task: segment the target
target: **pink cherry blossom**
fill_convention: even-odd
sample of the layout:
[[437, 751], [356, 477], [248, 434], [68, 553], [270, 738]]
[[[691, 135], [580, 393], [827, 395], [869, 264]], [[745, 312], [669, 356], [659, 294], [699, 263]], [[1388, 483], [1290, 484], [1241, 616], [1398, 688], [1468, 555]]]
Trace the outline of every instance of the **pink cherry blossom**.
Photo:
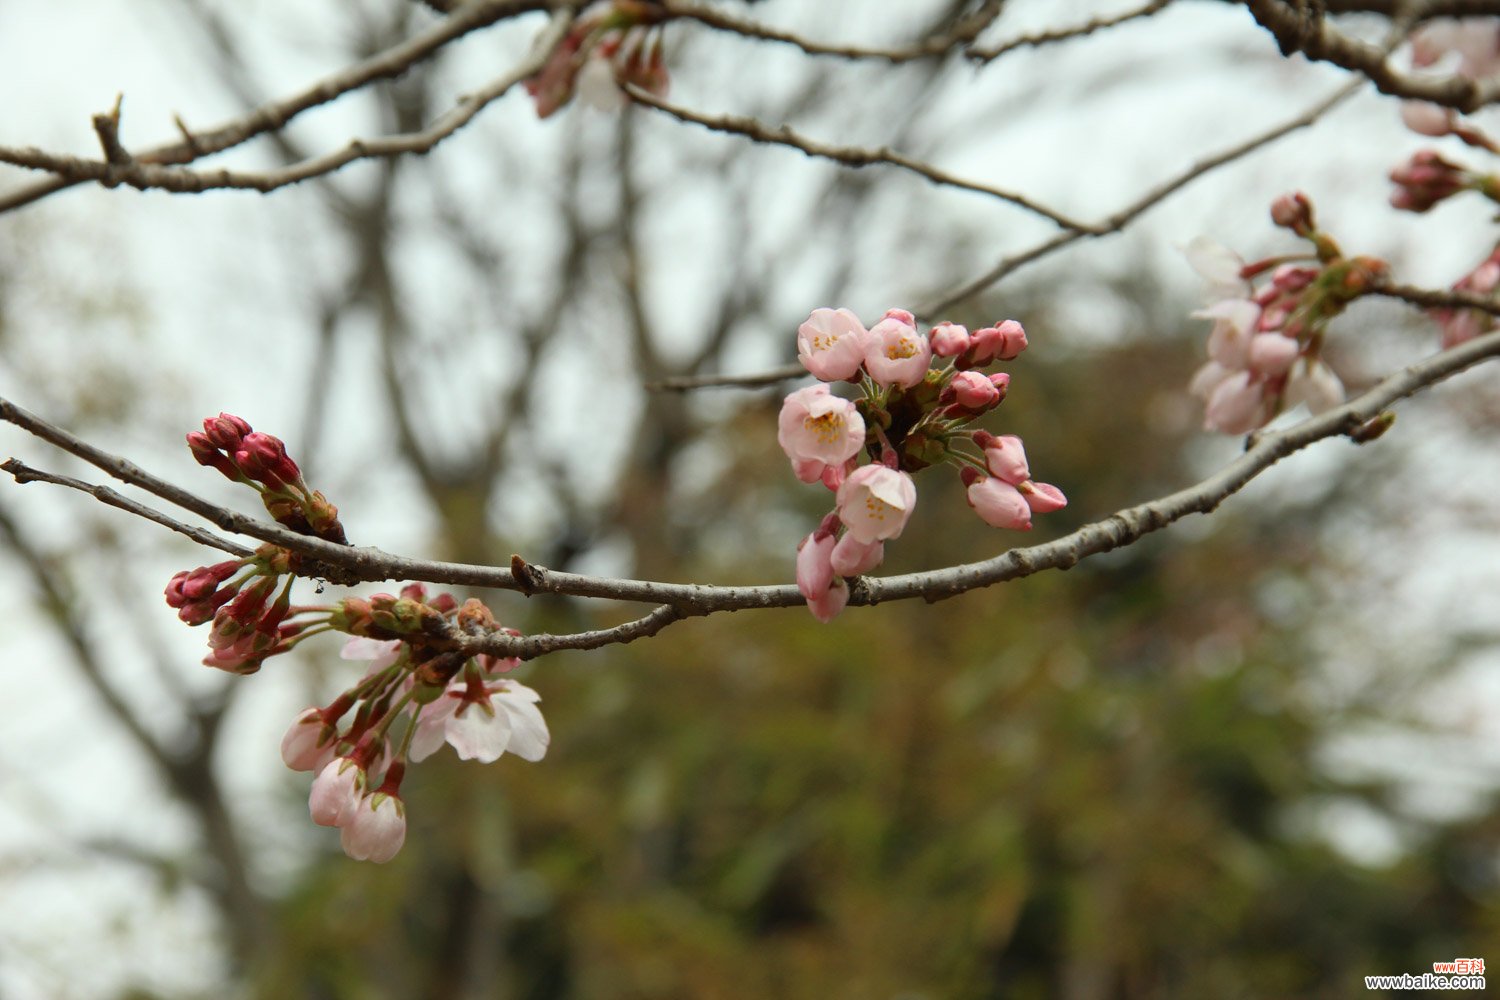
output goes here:
[[379, 640], [361, 636], [351, 636], [340, 649], [340, 658], [347, 660], [371, 661], [369, 669], [372, 673], [393, 665], [401, 655], [404, 645], [400, 640]]
[[903, 310], [890, 310], [883, 319], [869, 330], [864, 359], [864, 367], [874, 381], [882, 387], [897, 386], [909, 388], [921, 382], [929, 369], [932, 355], [932, 344], [917, 332], [910, 313]]
[[1249, 368], [1259, 375], [1272, 377], [1284, 375], [1290, 370], [1293, 363], [1299, 355], [1301, 348], [1296, 340], [1277, 333], [1265, 333], [1256, 335], [1250, 339], [1247, 355], [1247, 363]]
[[1206, 292], [1207, 301], [1213, 302], [1225, 299], [1247, 299], [1250, 292], [1250, 284], [1241, 276], [1244, 262], [1237, 254], [1207, 237], [1197, 236], [1189, 242], [1183, 251], [1193, 269], [1209, 283]]
[[850, 475], [839, 488], [836, 499], [839, 517], [858, 541], [867, 543], [899, 537], [915, 505], [916, 495], [915, 486], [909, 474], [878, 464], [870, 464], [860, 468]]
[[367, 786], [367, 773], [349, 757], [339, 757], [326, 765], [319, 773], [312, 786], [309, 798], [310, 813], [314, 822], [324, 826], [338, 826], [344, 823], [351, 808]]
[[880, 541], [866, 543], [860, 541], [851, 534], [847, 532], [832, 549], [830, 561], [833, 572], [843, 577], [849, 577], [861, 575], [873, 569], [883, 561], [884, 551], [884, 543]]
[[806, 321], [799, 326], [797, 341], [799, 361], [817, 378], [829, 382], [854, 378], [863, 362], [869, 333], [855, 315], [847, 309], [818, 308], [814, 310]]
[[361, 797], [351, 805], [341, 826], [341, 847], [351, 859], [384, 863], [394, 857], [404, 843], [406, 824], [404, 803], [397, 795], [383, 792]]
[[423, 708], [418, 718], [418, 728], [409, 750], [411, 761], [422, 761], [446, 741], [462, 759], [476, 759], [489, 764], [508, 751], [529, 761], [537, 761], [544, 757], [550, 741], [550, 733], [536, 704], [541, 698], [534, 690], [513, 680], [504, 679], [472, 685], [459, 677], [442, 697]]
[[1284, 394], [1284, 404], [1289, 408], [1305, 402], [1311, 414], [1321, 413], [1343, 402], [1344, 390], [1342, 383], [1331, 369], [1319, 359], [1312, 359], [1299, 364], [1288, 379]]
[[970, 505], [985, 522], [996, 527], [1015, 530], [1030, 530], [1032, 509], [1016, 486], [1001, 479], [991, 476], [977, 479], [967, 488], [967, 498]]
[[1208, 351], [1212, 359], [1229, 368], [1244, 368], [1250, 336], [1256, 329], [1262, 314], [1261, 306], [1247, 299], [1222, 299], [1206, 308], [1193, 312], [1191, 317], [1211, 319], [1215, 322], [1208, 339]]
[[1252, 381], [1252, 374], [1247, 370], [1233, 373], [1218, 384], [1208, 398], [1205, 416], [1205, 428], [1227, 434], [1245, 434], [1263, 425], [1269, 418], [1262, 385]]
[[819, 384], [795, 391], [787, 396], [779, 415], [778, 441], [793, 464], [799, 478], [810, 482], [821, 476], [823, 469], [818, 467], [814, 476], [808, 479], [805, 473], [812, 471], [811, 461], [825, 465], [839, 465], [856, 455], [863, 446], [865, 438], [864, 421], [852, 402], [833, 395], [827, 385]]

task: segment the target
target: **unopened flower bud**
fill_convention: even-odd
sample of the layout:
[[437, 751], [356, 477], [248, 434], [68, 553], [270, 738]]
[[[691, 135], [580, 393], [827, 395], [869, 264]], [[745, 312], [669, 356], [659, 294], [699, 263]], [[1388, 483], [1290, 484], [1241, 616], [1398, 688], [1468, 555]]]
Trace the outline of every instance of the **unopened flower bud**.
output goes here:
[[1313, 209], [1310, 201], [1301, 191], [1278, 196], [1272, 203], [1270, 212], [1273, 223], [1278, 226], [1289, 229], [1301, 235], [1314, 229]]
[[933, 354], [939, 357], [955, 357], [967, 350], [970, 344], [970, 334], [964, 326], [948, 322], [943, 322], [932, 328], [929, 334]]
[[204, 434], [216, 447], [231, 453], [238, 448], [243, 437], [251, 432], [251, 426], [244, 420], [237, 416], [222, 412], [217, 417], [205, 418], [203, 422]]

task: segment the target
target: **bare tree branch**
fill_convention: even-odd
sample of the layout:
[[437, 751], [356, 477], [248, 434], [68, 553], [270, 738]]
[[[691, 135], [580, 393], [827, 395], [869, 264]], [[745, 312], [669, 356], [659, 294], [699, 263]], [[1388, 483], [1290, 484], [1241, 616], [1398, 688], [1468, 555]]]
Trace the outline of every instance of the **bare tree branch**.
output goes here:
[[995, 20], [1003, 6], [1002, 0], [986, 0], [973, 14], [958, 18], [950, 30], [909, 46], [878, 48], [821, 43], [806, 39], [795, 33], [780, 30], [735, 17], [697, 3], [690, 4], [675, 0], [660, 0], [671, 17], [694, 20], [711, 28], [744, 37], [793, 45], [809, 55], [830, 56], [851, 60], [866, 59], [886, 61], [895, 64], [944, 56], [959, 47], [969, 43]]
[[1171, 4], [1174, 0], [1152, 0], [1140, 7], [1117, 15], [1106, 17], [1097, 17], [1079, 25], [1021, 36], [989, 48], [973, 47], [965, 55], [978, 62], [989, 62], [1017, 49], [1025, 47], [1037, 47], [1087, 36], [1101, 30], [1107, 29], [1128, 21], [1144, 18], [1156, 14]]
[[887, 164], [915, 173], [938, 185], [977, 192], [1005, 201], [1048, 219], [1065, 229], [1098, 235], [1095, 228], [1039, 204], [1016, 192], [958, 177], [931, 165], [886, 148], [873, 149], [823, 144], [799, 134], [789, 126], [769, 127], [752, 117], [733, 115], [703, 115], [657, 97], [635, 86], [627, 84], [625, 89], [635, 101], [663, 112], [681, 121], [700, 125], [710, 130], [741, 135], [757, 143], [788, 146], [813, 157], [827, 159], [854, 168], [875, 164]]
[[[91, 180], [103, 182], [110, 177], [115, 184], [162, 179], [162, 175], [151, 168], [190, 163], [208, 155], [230, 149], [260, 135], [280, 129], [300, 113], [332, 101], [377, 80], [395, 77], [456, 39], [516, 14], [553, 8], [568, 12], [576, 5], [559, 0], [471, 0], [452, 15], [423, 32], [376, 55], [348, 67], [291, 96], [267, 104], [209, 130], [187, 132], [182, 142], [159, 146], [131, 156], [140, 173], [124, 170], [124, 165], [107, 164], [120, 173], [100, 172], [95, 162], [47, 153], [37, 149], [6, 150], [0, 160], [20, 166], [52, 171], [59, 176], [0, 195], [0, 212], [15, 209], [68, 186]], [[170, 175], [165, 183], [149, 185], [170, 188]]]

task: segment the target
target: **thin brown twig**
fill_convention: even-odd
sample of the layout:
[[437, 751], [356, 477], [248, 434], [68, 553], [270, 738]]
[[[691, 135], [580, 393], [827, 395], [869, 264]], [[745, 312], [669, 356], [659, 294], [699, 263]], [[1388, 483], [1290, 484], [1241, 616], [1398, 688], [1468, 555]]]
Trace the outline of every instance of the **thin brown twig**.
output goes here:
[[664, 0], [663, 4], [672, 18], [692, 20], [714, 29], [743, 37], [792, 45], [811, 56], [829, 56], [850, 60], [876, 60], [896, 64], [941, 57], [970, 42], [989, 26], [999, 14], [1003, 5], [999, 0], [988, 0], [972, 14], [959, 19], [950, 31], [907, 46], [869, 47], [816, 42], [796, 34], [732, 16], [716, 9], [674, 0]]
[[1084, 37], [1129, 21], [1152, 16], [1170, 5], [1175, 0], [1151, 0], [1140, 7], [1117, 15], [1097, 17], [1078, 25], [1020, 36], [988, 48], [972, 47], [965, 54], [975, 62], [988, 63], [1014, 50], [1025, 47], [1036, 47]]
[[645, 384], [643, 388], [648, 391], [685, 391], [706, 388], [724, 387], [751, 388], [770, 386], [809, 375], [808, 370], [799, 363], [759, 373], [739, 376], [729, 375], [682, 375], [665, 377]]
[[1114, 234], [1138, 217], [1196, 179], [1221, 166], [1240, 158], [1293, 132], [1309, 126], [1334, 107], [1351, 96], [1364, 84], [1357, 79], [1343, 85], [1327, 97], [1294, 118], [1207, 158], [1199, 160], [1173, 177], [1155, 186], [1133, 202], [1088, 229], [1061, 233], [1026, 250], [1002, 259], [988, 271], [918, 310], [920, 315], [931, 315], [943, 312], [1022, 267], [1084, 238]]
[[0, 470], [11, 475], [17, 484], [43, 482], [66, 487], [91, 495], [100, 502], [152, 521], [179, 533], [202, 545], [220, 550], [238, 557], [250, 556], [251, 550], [231, 542], [201, 528], [184, 524], [159, 511], [125, 497], [109, 487], [92, 484], [74, 478], [37, 469], [11, 457], [0, 465]]
[[636, 102], [653, 108], [681, 121], [699, 125], [710, 130], [740, 135], [754, 142], [791, 147], [815, 158], [827, 159], [854, 169], [875, 164], [885, 164], [912, 172], [938, 185], [976, 192], [1002, 200], [1046, 218], [1065, 229], [1085, 233], [1093, 232], [1093, 227], [1039, 204], [1018, 193], [956, 176], [931, 165], [884, 147], [875, 149], [825, 144], [803, 136], [787, 125], [770, 127], [752, 117], [735, 115], [705, 115], [667, 101], [631, 84], [625, 84], [625, 90]]

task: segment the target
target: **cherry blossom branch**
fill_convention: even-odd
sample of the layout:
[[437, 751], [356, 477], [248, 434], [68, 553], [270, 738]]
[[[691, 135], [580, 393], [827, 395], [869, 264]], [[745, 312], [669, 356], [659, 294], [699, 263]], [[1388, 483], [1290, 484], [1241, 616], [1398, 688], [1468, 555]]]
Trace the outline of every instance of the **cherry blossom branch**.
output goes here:
[[1151, 16], [1166, 8], [1174, 0], [1152, 0], [1140, 7], [1114, 16], [1097, 17], [1079, 25], [1021, 36], [988, 48], [972, 47], [965, 54], [976, 62], [989, 62], [1019, 48], [1040, 46], [1082, 37], [1126, 22]]
[[[0, 416], [115, 475], [203, 516], [225, 528], [282, 545], [339, 570], [337, 581], [404, 579], [589, 598], [647, 602], [658, 606], [646, 616], [611, 628], [558, 636], [450, 636], [455, 649], [504, 656], [535, 656], [558, 649], [592, 648], [656, 634], [674, 621], [726, 611], [803, 605], [806, 600], [794, 585], [721, 586], [596, 577], [550, 570], [515, 557], [509, 568], [420, 560], [387, 554], [377, 549], [342, 546], [227, 511], [148, 475], [128, 461], [103, 452], [1, 399]], [[1204, 481], [1157, 500], [1127, 508], [1048, 543], [1011, 550], [988, 560], [930, 571], [880, 578], [858, 577], [850, 583], [850, 605], [870, 605], [919, 597], [933, 601], [1055, 568], [1069, 568], [1085, 558], [1127, 545], [1192, 513], [1209, 513], [1278, 461], [1322, 439], [1345, 434], [1358, 441], [1362, 429], [1394, 403], [1486, 359], [1500, 355], [1500, 331], [1431, 356], [1384, 379], [1358, 398], [1289, 428], [1253, 437], [1242, 456]], [[1424, 304], [1467, 302], [1465, 298], [1411, 291]], [[1500, 314], [1500, 305], [1480, 299], [1473, 305]], [[1390, 289], [1405, 298], [1407, 288]]]
[[874, 149], [824, 144], [801, 135], [787, 125], [771, 128], [753, 117], [734, 115], [705, 115], [664, 100], [636, 86], [628, 84], [624, 88], [636, 102], [653, 108], [681, 121], [702, 126], [710, 130], [744, 136], [753, 142], [791, 147], [811, 157], [831, 160], [848, 167], [857, 168], [875, 164], [885, 164], [912, 172], [938, 185], [976, 192], [1002, 200], [1041, 216], [1068, 230], [1098, 235], [1092, 227], [1039, 204], [1023, 195], [1001, 188], [962, 178], [885, 147]]
[[944, 56], [956, 48], [970, 43], [998, 17], [1003, 6], [1001, 0], [987, 0], [972, 14], [959, 18], [949, 32], [926, 39], [910, 46], [892, 47], [867, 47], [822, 43], [806, 39], [799, 35], [735, 17], [714, 9], [677, 0], [662, 0], [660, 5], [666, 8], [670, 17], [696, 21], [708, 27], [744, 37], [792, 45], [809, 55], [835, 57], [852, 60], [882, 60], [894, 64]]
[[1283, 55], [1301, 52], [1311, 60], [1324, 61], [1361, 74], [1385, 94], [1435, 103], [1468, 113], [1500, 99], [1500, 80], [1479, 81], [1457, 76], [1435, 79], [1410, 75], [1392, 68], [1388, 63], [1389, 49], [1349, 37], [1336, 29], [1313, 7], [1294, 6], [1283, 0], [1245, 0], [1245, 4], [1257, 21], [1274, 36]]
[[989, 270], [939, 299], [918, 309], [919, 315], [931, 315], [944, 312], [956, 304], [985, 289], [1022, 267], [1082, 239], [1118, 233], [1133, 220], [1202, 176], [1292, 133], [1312, 124], [1363, 86], [1363, 80], [1356, 79], [1345, 84], [1324, 99], [1293, 118], [1209, 157], [1197, 161], [1175, 176], [1162, 182], [1131, 203], [1094, 225], [1061, 233], [1028, 249], [1003, 259]]
[[[184, 140], [127, 155], [127, 161], [107, 164], [116, 172], [100, 171], [96, 162], [33, 149], [4, 149], [0, 160], [33, 169], [47, 170], [57, 175], [42, 182], [24, 186], [0, 196], [0, 212], [18, 208], [64, 188], [89, 181], [133, 184], [132, 178], [160, 180], [150, 168], [186, 164], [242, 144], [265, 133], [281, 129], [301, 113], [330, 102], [378, 80], [397, 77], [458, 38], [517, 14], [554, 8], [568, 16], [576, 5], [562, 0], [475, 0], [457, 7], [454, 13], [417, 35], [327, 77], [293, 95], [266, 104], [207, 131], [190, 131], [179, 123]], [[133, 164], [144, 172], [130, 173], [128, 164]], [[171, 190], [166, 184], [151, 184]]]

